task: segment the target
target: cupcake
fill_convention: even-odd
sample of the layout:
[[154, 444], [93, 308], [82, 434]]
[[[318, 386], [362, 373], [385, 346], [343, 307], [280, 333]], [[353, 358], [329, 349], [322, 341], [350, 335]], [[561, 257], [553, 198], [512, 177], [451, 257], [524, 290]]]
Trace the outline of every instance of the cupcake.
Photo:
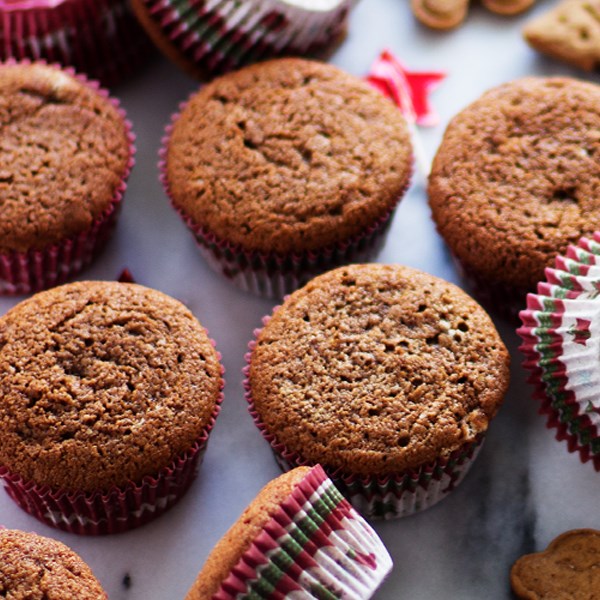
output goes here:
[[15, 59], [43, 60], [73, 67], [106, 85], [113, 85], [136, 71], [148, 55], [149, 41], [135, 18], [127, 0], [0, 0], [1, 35], [0, 60]]
[[197, 92], [175, 117], [166, 139], [162, 159], [163, 181], [171, 200], [194, 234], [210, 263], [243, 288], [261, 295], [277, 297], [291, 291], [316, 274], [335, 266], [366, 258], [375, 252], [395, 207], [409, 184], [412, 166], [412, 153], [406, 121], [397, 108], [368, 84], [330, 65], [298, 59], [279, 59], [252, 66], [217, 79]]
[[10, 496], [24, 509], [46, 524], [75, 533], [92, 534], [112, 533], [135, 527], [155, 518], [176, 502], [190, 486], [221, 403], [222, 373], [219, 356], [202, 326], [181, 303], [159, 292], [134, 284], [89, 281], [68, 284], [37, 294], [14, 307], [0, 321], [0, 472]]
[[14, 599], [49, 599], [66, 600], [70, 599], [85, 600], [107, 600], [106, 594], [90, 569], [78, 555], [65, 545], [55, 540], [32, 533], [27, 533], [16, 530], [0, 529], [0, 592], [3, 598]]
[[501, 404], [509, 383], [509, 356], [490, 318], [477, 303], [454, 285], [427, 274], [403, 266], [371, 264], [342, 267], [319, 276], [287, 298], [257, 334], [247, 358], [246, 388], [252, 416], [283, 467], [320, 463], [343, 494], [366, 516], [391, 518], [411, 514], [436, 503], [458, 485], [479, 449], [489, 424]]
[[567, 78], [525, 78], [507, 83], [488, 92], [453, 119], [447, 129], [434, 161], [429, 183], [429, 199], [436, 226], [479, 295], [495, 307], [513, 315], [524, 306], [526, 293], [532, 291], [558, 253], [563, 252], [582, 235], [591, 235], [600, 225], [600, 137], [596, 134], [600, 127], [600, 86]]
[[138, 18], [159, 49], [178, 65], [196, 76], [203, 77], [222, 73], [267, 58], [283, 55], [304, 55], [331, 47], [341, 38], [346, 26], [348, 13], [357, 0], [247, 0], [240, 2], [198, 0], [132, 0], [132, 6]]
[[118, 104], [96, 85], [68, 71], [42, 64], [11, 63], [0, 65], [0, 117], [3, 123], [3, 133], [0, 142], [0, 204], [3, 210], [0, 225], [0, 294], [26, 294], [59, 284], [74, 276], [94, 258], [103, 246], [114, 226], [125, 188], [126, 179], [133, 164], [133, 138], [130, 126]]
[[596, 470], [600, 470], [600, 373], [598, 367], [598, 354], [600, 350], [600, 299], [598, 295], [600, 288], [600, 233], [595, 233], [591, 239], [582, 238], [578, 244], [567, 247], [566, 255], [557, 257], [554, 269], [546, 269], [546, 280], [538, 285], [537, 294], [528, 294], [527, 309], [521, 312], [522, 327], [518, 331], [523, 341], [521, 349], [526, 358], [524, 365], [530, 372], [530, 382], [535, 386], [535, 398], [541, 401], [541, 412], [546, 416], [548, 427], [557, 429], [557, 439], [567, 440], [569, 452], [578, 451], [583, 462], [591, 460]]
[[383, 544], [374, 531], [341, 495], [319, 465], [313, 468], [299, 467], [275, 479], [264, 488], [215, 547], [186, 597], [186, 600], [233, 600], [240, 597], [270, 600], [277, 598], [319, 598], [353, 600], [366, 600], [371, 597], [392, 567], [392, 561]]

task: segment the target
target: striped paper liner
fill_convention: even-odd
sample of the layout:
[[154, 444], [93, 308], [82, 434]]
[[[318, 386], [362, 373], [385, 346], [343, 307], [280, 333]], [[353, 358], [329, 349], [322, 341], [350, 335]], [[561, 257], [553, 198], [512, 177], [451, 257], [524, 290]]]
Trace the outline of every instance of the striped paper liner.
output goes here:
[[320, 598], [326, 600], [366, 600], [372, 596], [392, 568], [392, 561], [385, 547], [375, 532], [342, 496], [320, 466], [316, 466], [297, 484], [290, 494], [281, 504], [224, 581], [212, 600], [231, 600], [246, 598], [271, 600], [275, 598]]
[[600, 363], [598, 359], [600, 353], [600, 232], [596, 232], [591, 239], [583, 238], [575, 245], [569, 246], [565, 254], [556, 258], [555, 267], [546, 269], [546, 281], [539, 283], [537, 293], [527, 295], [527, 309], [520, 313], [522, 325], [517, 331], [523, 342], [520, 348], [525, 356], [524, 366], [530, 371], [529, 381], [534, 385], [534, 397], [541, 402], [540, 412], [547, 417], [547, 427], [556, 429], [557, 439], [566, 441], [569, 451], [578, 452], [583, 463], [591, 460], [596, 470], [600, 470]]

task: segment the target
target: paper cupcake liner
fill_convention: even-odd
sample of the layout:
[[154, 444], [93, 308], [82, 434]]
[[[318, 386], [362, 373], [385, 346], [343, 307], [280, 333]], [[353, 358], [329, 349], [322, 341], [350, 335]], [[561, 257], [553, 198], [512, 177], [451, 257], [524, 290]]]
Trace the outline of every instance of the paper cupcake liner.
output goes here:
[[357, 0], [332, 0], [323, 9], [312, 8], [297, 1], [280, 0], [143, 0], [149, 17], [186, 61], [216, 74], [265, 58], [283, 54], [305, 54], [326, 45], [337, 38], [344, 29], [348, 13]]
[[[360, 513], [369, 518], [390, 519], [411, 515], [434, 505], [450, 493], [463, 479], [479, 452], [485, 438], [481, 434], [475, 441], [464, 445], [445, 456], [416, 468], [381, 476], [363, 476], [345, 473], [341, 468], [331, 468], [324, 464], [322, 466], [340, 491]], [[257, 339], [262, 329], [255, 329], [254, 338], [249, 344], [249, 352], [245, 355], [244, 382], [245, 396], [251, 416], [264, 439], [269, 443], [279, 465], [285, 471], [300, 466], [311, 466], [315, 464], [305, 459], [297, 452], [290, 450], [269, 431], [254, 406], [249, 379], [250, 366]], [[266, 317], [262, 320], [265, 326], [271, 317]], [[275, 307], [274, 312], [280, 307]]]
[[285, 499], [222, 584], [212, 600], [232, 600], [243, 597], [270, 600], [274, 598], [321, 598], [331, 600], [365, 600], [371, 597], [392, 568], [392, 561], [385, 547], [374, 531], [343, 497], [328, 478], [321, 467], [317, 465], [295, 487], [289, 497]]
[[[118, 100], [110, 96], [106, 90], [99, 87], [98, 81], [88, 80], [83, 74], [78, 74], [71, 68], [62, 68], [57, 65], [50, 65], [75, 78], [81, 83], [86, 85], [105, 98], [116, 108], [124, 123], [129, 144], [129, 157], [120, 183], [116, 189], [113, 197], [105, 210], [87, 229], [44, 248], [31, 250], [27, 252], [16, 252], [0, 253], [0, 295], [29, 294], [61, 284], [72, 278], [93, 261], [104, 246], [113, 230], [116, 222], [127, 185], [127, 180], [135, 161], [135, 137], [132, 131], [132, 126]], [[28, 60], [20, 61], [8, 60], [5, 64], [33, 64]], [[43, 61], [37, 62], [41, 64], [47, 64]]]
[[520, 313], [522, 325], [517, 331], [523, 342], [520, 348], [525, 356], [524, 366], [530, 371], [529, 381], [535, 387], [534, 397], [541, 402], [540, 412], [547, 417], [547, 427], [557, 429], [556, 438], [567, 441], [569, 452], [578, 451], [582, 462], [591, 460], [596, 470], [600, 470], [600, 363], [598, 359], [600, 353], [600, 233], [595, 233], [592, 239], [582, 238], [577, 245], [570, 245], [565, 256], [557, 256], [555, 268], [546, 269], [546, 281], [538, 284], [538, 293], [527, 295], [527, 309]]
[[24, 0], [20, 1], [0, 0], [0, 59], [5, 60], [9, 58], [39, 60], [69, 65], [106, 85], [112, 85], [134, 72], [149, 55], [150, 43], [133, 15], [127, 0]]
[[0, 477], [4, 482], [6, 492], [22, 509], [47, 525], [72, 533], [86, 535], [100, 535], [124, 532], [150, 522], [171, 508], [186, 492], [194, 480], [205, 453], [210, 433], [220, 412], [223, 399], [224, 370], [221, 366], [221, 385], [218, 398], [208, 424], [193, 445], [178, 456], [168, 465], [154, 474], [143, 477], [140, 482], [132, 481], [104, 492], [83, 492], [54, 489], [25, 480], [0, 464]]
[[222, 274], [241, 290], [263, 297], [279, 299], [300, 287], [316, 276], [335, 267], [353, 263], [367, 262], [378, 254], [384, 245], [394, 212], [410, 185], [412, 172], [403, 191], [399, 194], [395, 204], [376, 222], [354, 237], [339, 243], [329, 245], [317, 250], [283, 255], [246, 251], [240, 246], [221, 238], [208, 229], [197, 224], [181, 209], [175, 203], [169, 187], [166, 169], [166, 156], [173, 125], [186, 105], [184, 101], [166, 128], [159, 154], [159, 164], [160, 180], [171, 204], [194, 235], [200, 252], [213, 270]]

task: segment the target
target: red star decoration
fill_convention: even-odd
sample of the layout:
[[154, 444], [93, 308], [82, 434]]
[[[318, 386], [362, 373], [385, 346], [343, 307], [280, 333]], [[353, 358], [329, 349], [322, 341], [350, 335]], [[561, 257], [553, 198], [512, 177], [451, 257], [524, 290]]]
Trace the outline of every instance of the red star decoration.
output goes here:
[[366, 80], [383, 94], [393, 100], [399, 107], [409, 122], [414, 122], [422, 126], [435, 126], [439, 121], [439, 117], [430, 105], [428, 95], [447, 75], [442, 72], [410, 72], [390, 51], [383, 51], [372, 66]]
[[576, 325], [573, 327], [571, 332], [574, 337], [574, 343], [579, 344], [585, 346], [587, 345], [587, 341], [591, 336], [590, 328], [591, 324], [591, 320], [587, 319], [576, 318]]

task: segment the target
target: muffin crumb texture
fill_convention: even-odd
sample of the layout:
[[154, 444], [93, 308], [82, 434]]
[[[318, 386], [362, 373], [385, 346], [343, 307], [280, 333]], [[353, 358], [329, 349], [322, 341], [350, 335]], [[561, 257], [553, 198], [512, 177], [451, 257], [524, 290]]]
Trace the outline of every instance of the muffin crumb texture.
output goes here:
[[417, 467], [451, 453], [486, 431], [490, 419], [496, 414], [508, 384], [508, 354], [489, 317], [471, 298], [452, 284], [410, 268], [386, 265], [354, 265], [325, 273], [294, 294], [275, 313], [259, 335], [251, 360], [249, 379], [251, 395], [260, 418], [277, 440], [309, 461], [357, 474], [387, 474]]
[[137, 285], [112, 282], [79, 282], [38, 294], [14, 307], [0, 320], [0, 413], [0, 463], [24, 479], [59, 489], [86, 491], [112, 488], [157, 472], [193, 444], [210, 421], [221, 387], [221, 368], [216, 351], [201, 325], [183, 305], [162, 293]]
[[89, 568], [78, 555], [60, 542], [34, 534], [13, 530], [0, 530], [0, 597], [12, 600], [106, 600], [107, 596]]

